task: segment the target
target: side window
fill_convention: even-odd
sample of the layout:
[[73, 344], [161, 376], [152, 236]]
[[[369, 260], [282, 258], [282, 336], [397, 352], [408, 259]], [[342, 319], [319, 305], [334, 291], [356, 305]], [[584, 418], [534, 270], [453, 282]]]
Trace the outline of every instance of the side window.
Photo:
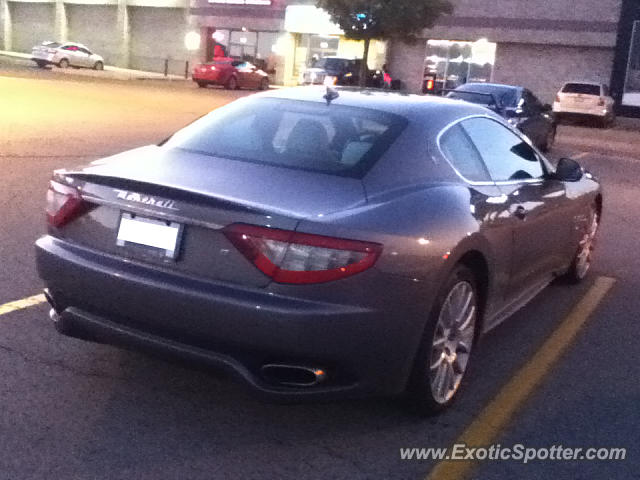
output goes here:
[[477, 150], [461, 126], [457, 124], [446, 131], [442, 136], [440, 140], [440, 146], [445, 156], [458, 172], [467, 180], [476, 182], [485, 181], [492, 181]]
[[485, 118], [474, 118], [463, 121], [462, 125], [481, 155], [493, 181], [509, 181], [542, 178], [544, 172], [541, 163], [534, 149], [515, 134], [498, 122]]

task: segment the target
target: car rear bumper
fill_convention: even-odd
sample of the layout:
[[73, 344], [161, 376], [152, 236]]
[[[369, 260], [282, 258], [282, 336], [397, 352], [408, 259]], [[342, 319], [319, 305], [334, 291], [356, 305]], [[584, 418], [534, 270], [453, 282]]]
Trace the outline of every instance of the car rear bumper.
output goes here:
[[[70, 244], [47, 235], [36, 242], [37, 265], [59, 317], [59, 330], [68, 335], [194, 361], [230, 372], [254, 390], [268, 397], [297, 400], [369, 395], [394, 395], [404, 390], [422, 334], [426, 315], [411, 318], [401, 306], [390, 302], [387, 311], [355, 305], [340, 305], [284, 296], [265, 289], [247, 289], [204, 281], [120, 259]], [[266, 377], [262, 368], [269, 364], [322, 369], [326, 374], [324, 381], [308, 386], [291, 386]], [[414, 283], [410, 279], [389, 278], [386, 283], [391, 290], [395, 287], [406, 293]]]
[[578, 107], [572, 107], [563, 105], [561, 106], [555, 104], [553, 108], [553, 112], [557, 115], [585, 116], [596, 117], [604, 117], [611, 114], [611, 110], [606, 107], [601, 106], [595, 107], [582, 108]]
[[202, 82], [210, 84], [222, 84], [221, 80], [219, 76], [212, 76], [208, 74], [204, 74], [196, 72], [192, 72], [192, 80], [195, 82]]

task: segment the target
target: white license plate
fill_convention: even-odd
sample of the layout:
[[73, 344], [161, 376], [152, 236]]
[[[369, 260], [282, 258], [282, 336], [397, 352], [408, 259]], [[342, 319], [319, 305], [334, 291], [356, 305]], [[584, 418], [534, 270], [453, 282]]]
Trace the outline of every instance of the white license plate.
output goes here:
[[125, 246], [129, 243], [151, 247], [164, 251], [166, 256], [175, 259], [178, 251], [182, 229], [182, 225], [178, 223], [152, 219], [123, 212], [117, 236], [117, 245], [121, 246]]

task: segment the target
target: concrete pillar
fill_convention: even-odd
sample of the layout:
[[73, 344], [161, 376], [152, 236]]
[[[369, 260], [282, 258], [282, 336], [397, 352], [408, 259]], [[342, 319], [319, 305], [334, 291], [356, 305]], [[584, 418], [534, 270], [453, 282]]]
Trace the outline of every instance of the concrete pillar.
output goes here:
[[8, 51], [12, 51], [12, 30], [11, 13], [9, 9], [9, 4], [8, 0], [0, 0], [0, 15], [2, 23], [2, 29], [3, 33], [2, 40], [2, 49]]
[[65, 5], [64, 0], [56, 0], [55, 5], [55, 36], [57, 41], [62, 42], [68, 41], [68, 24]]
[[427, 43], [425, 39], [418, 39], [415, 43], [409, 44], [397, 40], [393, 40], [389, 42], [387, 53], [387, 65], [390, 71], [392, 78], [401, 80], [405, 90], [411, 93], [421, 93], [424, 74], [424, 66], [427, 50]]
[[118, 49], [118, 55], [116, 61], [116, 66], [123, 68], [129, 68], [130, 64], [130, 26], [129, 15], [127, 5], [127, 0], [118, 0], [117, 9], [117, 27], [115, 36], [119, 46]]

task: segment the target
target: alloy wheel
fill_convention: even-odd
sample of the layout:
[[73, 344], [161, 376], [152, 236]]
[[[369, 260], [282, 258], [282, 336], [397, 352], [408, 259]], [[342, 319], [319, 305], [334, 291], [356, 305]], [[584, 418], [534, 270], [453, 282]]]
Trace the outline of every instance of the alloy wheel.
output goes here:
[[592, 263], [593, 253], [595, 246], [595, 239], [599, 225], [599, 218], [596, 211], [592, 209], [588, 228], [579, 244], [579, 251], [576, 260], [576, 276], [579, 278], [584, 278], [588, 272]]
[[429, 378], [432, 396], [440, 404], [444, 404], [451, 400], [457, 391], [467, 368], [473, 344], [477, 314], [476, 297], [472, 285], [466, 281], [460, 281], [453, 286], [442, 305], [434, 333], [431, 349], [429, 369]]

